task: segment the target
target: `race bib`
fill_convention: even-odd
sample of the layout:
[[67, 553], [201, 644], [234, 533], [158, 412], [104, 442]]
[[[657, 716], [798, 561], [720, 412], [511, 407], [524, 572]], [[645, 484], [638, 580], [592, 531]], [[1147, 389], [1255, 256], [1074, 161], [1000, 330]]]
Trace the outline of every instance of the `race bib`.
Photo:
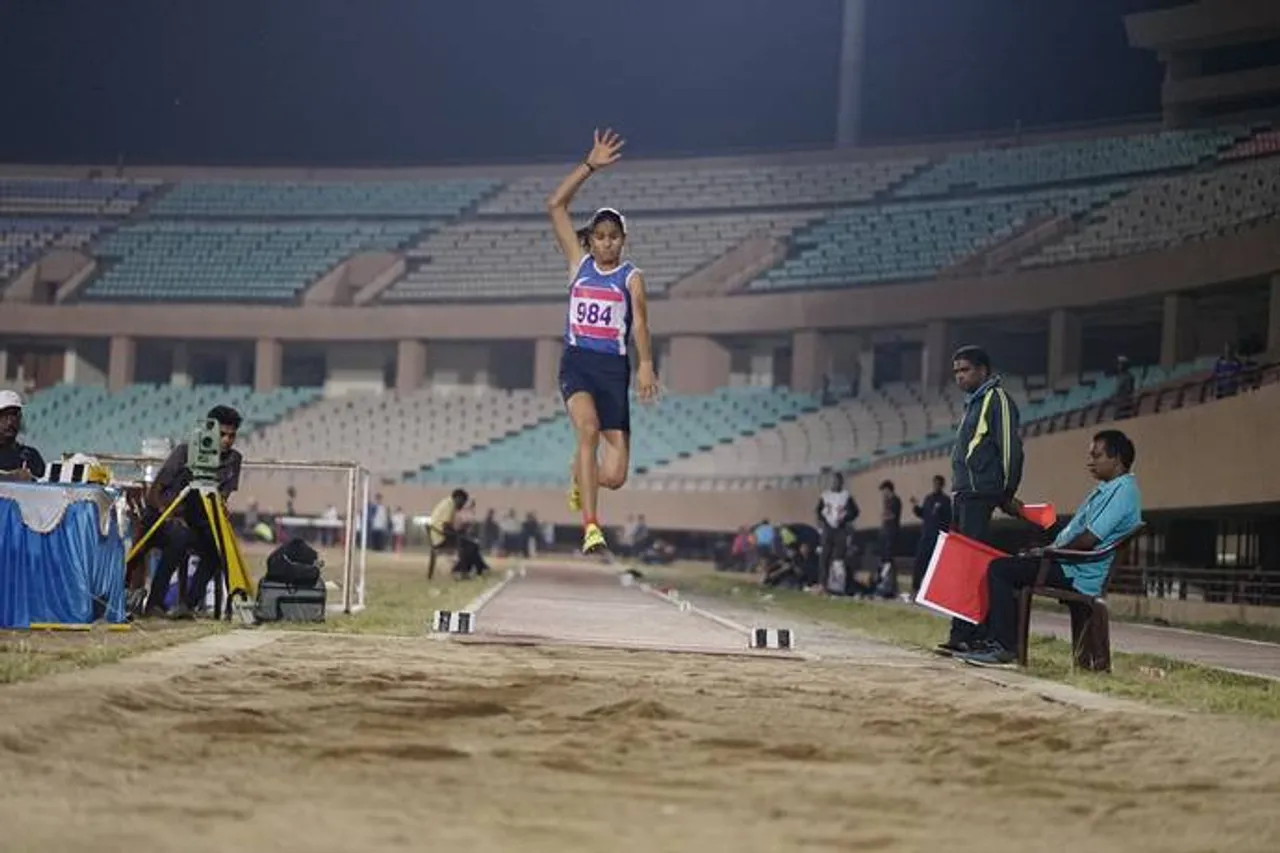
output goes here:
[[574, 288], [570, 303], [572, 322], [575, 326], [600, 332], [619, 331], [625, 326], [625, 306], [622, 295], [606, 288], [579, 287]]

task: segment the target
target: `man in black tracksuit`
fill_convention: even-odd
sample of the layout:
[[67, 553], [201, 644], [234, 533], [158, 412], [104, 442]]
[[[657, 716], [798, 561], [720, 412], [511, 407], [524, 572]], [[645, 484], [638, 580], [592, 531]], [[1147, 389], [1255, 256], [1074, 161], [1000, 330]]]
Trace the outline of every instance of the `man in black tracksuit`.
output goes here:
[[[992, 515], [997, 506], [1014, 517], [1020, 513], [1020, 504], [1015, 496], [1022, 477], [1023, 455], [1018, 408], [1002, 387], [1000, 377], [992, 373], [989, 355], [979, 347], [966, 345], [953, 354], [953, 372], [957, 385], [966, 393], [965, 404], [952, 453], [953, 517], [952, 530], [972, 539], [990, 544], [989, 538]], [[949, 640], [938, 647], [944, 652], [967, 651], [972, 643], [982, 639], [982, 628], [953, 618]]]
[[923, 502], [918, 502], [913, 495], [911, 499], [912, 511], [921, 521], [920, 537], [913, 569], [912, 586], [912, 595], [913, 599], [918, 593], [936, 544], [939, 532], [949, 530], [952, 522], [952, 504], [950, 496], [945, 492], [946, 480], [942, 475], [933, 476], [933, 490], [924, 498]]

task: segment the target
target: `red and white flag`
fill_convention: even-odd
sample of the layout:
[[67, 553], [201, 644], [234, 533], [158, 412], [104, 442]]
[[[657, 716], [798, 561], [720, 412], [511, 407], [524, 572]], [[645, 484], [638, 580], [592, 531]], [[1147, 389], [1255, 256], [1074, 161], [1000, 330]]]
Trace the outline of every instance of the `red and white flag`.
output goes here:
[[987, 616], [988, 600], [986, 579], [988, 566], [993, 559], [1009, 556], [997, 549], [956, 533], [940, 532], [917, 598], [916, 602], [946, 615], [976, 624], [982, 623]]

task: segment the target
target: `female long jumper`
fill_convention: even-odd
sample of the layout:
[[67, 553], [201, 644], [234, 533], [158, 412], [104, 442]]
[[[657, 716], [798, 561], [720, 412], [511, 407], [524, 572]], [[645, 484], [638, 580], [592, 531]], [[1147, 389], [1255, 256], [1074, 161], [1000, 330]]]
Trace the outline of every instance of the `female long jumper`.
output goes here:
[[[593, 146], [585, 160], [565, 178], [546, 202], [554, 233], [569, 265], [569, 284], [563, 351], [557, 380], [577, 437], [568, 499], [571, 510], [583, 512], [583, 553], [591, 554], [609, 547], [597, 518], [598, 488], [616, 490], [624, 484], [629, 470], [631, 354], [633, 346], [637, 360], [636, 391], [642, 402], [654, 398], [659, 387], [653, 363], [644, 281], [640, 270], [622, 256], [626, 240], [626, 219], [614, 208], [596, 210], [586, 227], [575, 231], [567, 208], [576, 192], [592, 174], [617, 162], [624, 141], [611, 130], [595, 133]], [[604, 445], [602, 458], [596, 457], [602, 440]]]

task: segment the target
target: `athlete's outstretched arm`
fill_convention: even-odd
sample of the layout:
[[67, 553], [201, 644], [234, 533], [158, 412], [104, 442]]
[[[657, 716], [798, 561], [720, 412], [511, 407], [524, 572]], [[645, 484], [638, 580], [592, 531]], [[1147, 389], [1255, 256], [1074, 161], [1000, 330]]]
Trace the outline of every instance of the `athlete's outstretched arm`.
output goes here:
[[546, 202], [556, 238], [568, 262], [571, 271], [575, 269], [586, 253], [579, 240], [569, 214], [569, 205], [578, 190], [591, 174], [612, 164], [618, 160], [624, 143], [620, 136], [610, 129], [606, 129], [603, 134], [598, 130], [594, 132], [593, 146], [583, 163], [579, 164], [559, 185]]
[[630, 276], [627, 286], [631, 297], [633, 334], [638, 361], [636, 380], [638, 396], [643, 400], [651, 399], [657, 394], [658, 384], [653, 360], [651, 336], [648, 319], [646, 291], [642, 274], [638, 270]]

